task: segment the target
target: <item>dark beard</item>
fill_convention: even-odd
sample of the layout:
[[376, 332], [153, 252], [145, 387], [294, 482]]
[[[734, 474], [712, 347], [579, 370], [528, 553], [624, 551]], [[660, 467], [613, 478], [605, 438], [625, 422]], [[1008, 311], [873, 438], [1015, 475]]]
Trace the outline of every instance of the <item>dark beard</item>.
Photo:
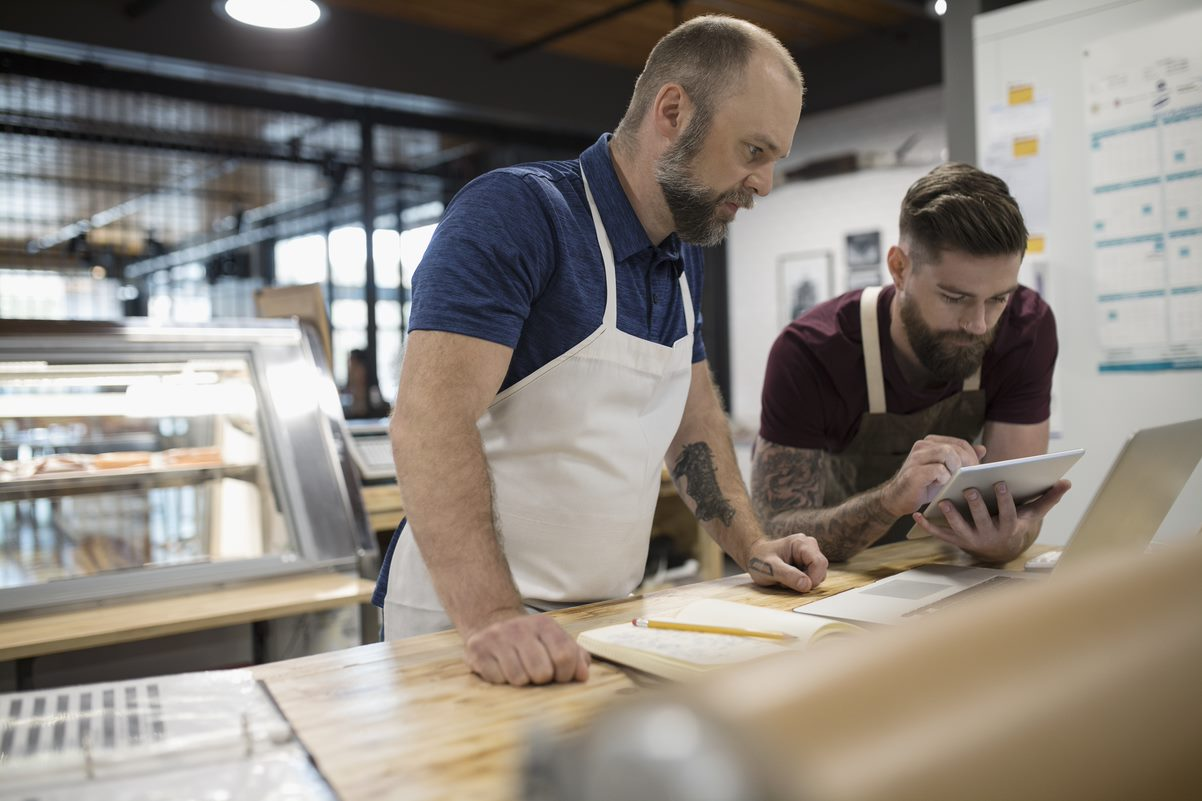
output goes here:
[[974, 374], [981, 365], [984, 354], [992, 343], [996, 333], [996, 326], [979, 337], [960, 332], [937, 332], [931, 329], [921, 317], [915, 304], [903, 300], [899, 305], [904, 329], [911, 345], [920, 363], [937, 380], [944, 383], [962, 381]]
[[725, 238], [728, 222], [719, 216], [719, 210], [725, 203], [732, 203], [741, 208], [751, 208], [754, 203], [753, 193], [747, 190], [734, 190], [717, 194], [696, 180], [691, 168], [696, 149], [683, 137], [657, 163], [656, 176], [673, 219], [676, 232], [682, 241], [704, 247], [718, 244]]

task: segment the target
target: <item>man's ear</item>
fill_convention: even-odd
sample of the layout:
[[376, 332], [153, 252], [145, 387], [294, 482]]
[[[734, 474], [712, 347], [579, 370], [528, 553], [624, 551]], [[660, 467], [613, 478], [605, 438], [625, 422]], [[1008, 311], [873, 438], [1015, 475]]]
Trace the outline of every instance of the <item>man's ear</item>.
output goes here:
[[669, 143], [675, 142], [685, 128], [692, 115], [692, 103], [680, 85], [675, 83], [669, 83], [660, 88], [652, 107], [653, 126], [657, 136]]
[[894, 283], [899, 291], [904, 291], [906, 282], [912, 270], [912, 263], [910, 257], [897, 245], [890, 247], [887, 253], [887, 265]]

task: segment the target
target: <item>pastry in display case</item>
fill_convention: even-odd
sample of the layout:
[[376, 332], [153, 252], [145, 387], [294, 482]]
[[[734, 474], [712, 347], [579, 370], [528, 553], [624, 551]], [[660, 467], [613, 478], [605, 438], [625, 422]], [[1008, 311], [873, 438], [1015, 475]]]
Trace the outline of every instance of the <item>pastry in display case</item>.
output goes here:
[[357, 571], [373, 546], [346, 460], [337, 395], [306, 330], [288, 320], [199, 329], [128, 324], [0, 321], [0, 612], [317, 569]]

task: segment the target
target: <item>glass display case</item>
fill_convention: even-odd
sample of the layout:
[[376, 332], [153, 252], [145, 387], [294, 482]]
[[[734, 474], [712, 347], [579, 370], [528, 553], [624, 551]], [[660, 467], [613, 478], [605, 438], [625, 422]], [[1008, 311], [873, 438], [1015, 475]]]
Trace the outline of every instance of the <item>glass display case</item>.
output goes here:
[[357, 570], [375, 554], [348, 457], [337, 393], [307, 330], [290, 321], [189, 328], [128, 324], [0, 321], [0, 611], [35, 608], [317, 569]]

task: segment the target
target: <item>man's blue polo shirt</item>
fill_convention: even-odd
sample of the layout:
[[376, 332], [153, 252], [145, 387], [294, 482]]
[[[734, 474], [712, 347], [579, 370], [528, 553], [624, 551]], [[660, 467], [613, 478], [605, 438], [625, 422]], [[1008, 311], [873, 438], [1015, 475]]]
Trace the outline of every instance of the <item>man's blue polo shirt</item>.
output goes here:
[[[678, 279], [682, 270], [689, 285], [696, 321], [693, 362], [706, 359], [700, 330], [703, 263], [701, 249], [682, 243], [674, 233], [658, 245], [651, 243], [620, 184], [609, 153], [610, 134], [604, 134], [576, 160], [540, 162], [499, 169], [473, 180], [452, 199], [414, 276], [410, 330], [432, 330], [468, 335], [514, 348], [502, 391], [574, 347], [602, 323], [606, 295], [604, 265], [579, 169], [583, 167], [614, 253], [618, 328], [628, 334], [669, 346], [685, 334], [686, 323]], [[383, 607], [390, 562], [403, 522], [386, 552], [372, 602]]]

